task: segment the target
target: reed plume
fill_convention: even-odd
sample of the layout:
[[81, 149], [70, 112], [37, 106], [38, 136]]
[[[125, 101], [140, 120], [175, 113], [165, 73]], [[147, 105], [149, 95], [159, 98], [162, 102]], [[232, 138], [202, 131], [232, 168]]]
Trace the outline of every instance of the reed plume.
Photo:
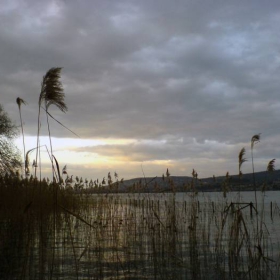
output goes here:
[[[62, 83], [60, 81], [60, 77], [61, 69], [63, 68], [51, 68], [48, 72], [48, 77], [47, 79], [48, 81], [46, 85], [46, 91], [44, 95], [45, 107], [47, 119], [49, 137], [52, 159], [53, 177], [54, 179], [54, 173], [55, 173], [54, 169], [53, 158], [53, 151], [51, 137], [51, 136], [48, 113], [49, 108], [51, 105], [55, 105], [60, 110], [65, 113], [68, 109], [64, 101], [65, 95], [63, 89]], [[59, 170], [58, 172], [59, 180], [61, 182]]]
[[[41, 90], [39, 98], [39, 103], [38, 124], [37, 143], [36, 160], [36, 164], [38, 159], [39, 140], [40, 128], [40, 112], [42, 104], [46, 105], [45, 106], [45, 110], [47, 115], [48, 128], [51, 150], [51, 155], [53, 155], [49, 123], [48, 118], [48, 110], [51, 105], [57, 106], [61, 111], [65, 112], [67, 111], [67, 107], [64, 101], [64, 97], [65, 97], [62, 85], [60, 79], [61, 67], [55, 67], [57, 68], [52, 68], [48, 70], [46, 74], [43, 78], [41, 85]], [[53, 160], [52, 161], [53, 170], [54, 169]], [[36, 167], [35, 169], [35, 177], [36, 175]]]
[[247, 158], [246, 160], [245, 155], [246, 151], [244, 147], [240, 150], [238, 158], [239, 160], [239, 177], [243, 176], [242, 175], [241, 167], [243, 163], [247, 161]]
[[268, 172], [272, 172], [275, 171], [275, 160], [277, 159], [273, 159], [270, 161], [269, 162], [267, 166], [267, 170]]
[[260, 142], [260, 133], [255, 135], [251, 138], [251, 150], [253, 148], [256, 143]]
[[63, 68], [60, 67], [56, 68], [51, 68], [43, 79], [43, 88], [42, 86], [43, 91], [41, 97], [42, 98], [43, 98], [45, 102], [45, 105], [47, 112], [50, 105], [54, 105], [58, 107], [62, 112], [66, 112], [68, 109], [64, 101], [65, 95], [63, 89], [62, 83], [60, 81], [60, 74], [62, 69]]

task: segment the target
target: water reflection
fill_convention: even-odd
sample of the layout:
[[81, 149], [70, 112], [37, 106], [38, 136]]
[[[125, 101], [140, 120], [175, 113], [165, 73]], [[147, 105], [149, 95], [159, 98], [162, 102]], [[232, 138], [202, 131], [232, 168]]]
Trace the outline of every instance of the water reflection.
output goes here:
[[[83, 210], [78, 213], [63, 211], [55, 216], [51, 215], [37, 219], [27, 215], [15, 221], [3, 221], [1, 227], [1, 240], [6, 244], [1, 246], [1, 279], [251, 279], [257, 279], [266, 275], [266, 279], [279, 279], [279, 240], [277, 233], [280, 229], [280, 212], [278, 206], [280, 199], [280, 193], [271, 191], [264, 194], [258, 191], [258, 215], [251, 216], [249, 206], [238, 212], [238, 205], [228, 209], [229, 204], [239, 199], [238, 193], [229, 193], [225, 199], [222, 193], [201, 193], [197, 194], [183, 193], [90, 195], [83, 198], [84, 204]], [[254, 202], [254, 192], [241, 192], [241, 201], [245, 203]], [[263, 256], [259, 252], [258, 246], [260, 244]], [[265, 261], [267, 257], [273, 261]]]

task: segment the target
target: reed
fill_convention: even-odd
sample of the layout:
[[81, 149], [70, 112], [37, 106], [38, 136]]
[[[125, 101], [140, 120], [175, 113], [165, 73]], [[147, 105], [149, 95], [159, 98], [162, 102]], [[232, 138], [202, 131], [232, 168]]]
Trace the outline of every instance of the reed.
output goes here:
[[[243, 174], [242, 173], [241, 168], [244, 162], [248, 161], [247, 160], [245, 157], [245, 153], [246, 153], [245, 147], [243, 147], [240, 151], [238, 157], [238, 164], [239, 162], [238, 169], [239, 178], [241, 182], [241, 179]], [[240, 199], [241, 183], [240, 181], [239, 187], [239, 201]]]
[[[38, 115], [37, 138], [36, 161], [36, 166], [38, 166], [39, 147], [40, 125], [40, 118], [41, 108], [44, 103], [45, 107], [45, 112], [46, 110], [48, 129], [50, 142], [51, 152], [51, 156], [53, 156], [51, 139], [49, 122], [48, 118], [49, 114], [48, 115], [48, 110], [51, 105], [54, 105], [64, 112], [67, 111], [67, 107], [64, 101], [64, 94], [62, 85], [60, 81], [60, 77], [61, 67], [57, 67], [49, 69], [45, 75], [42, 80], [41, 86], [41, 90], [40, 92], [38, 105], [39, 105]], [[37, 174], [37, 167], [35, 167], [35, 178]], [[53, 162], [52, 158], [52, 166], [54, 172]]]
[[[271, 241], [266, 228], [270, 228], [265, 215], [261, 218], [262, 228], [256, 227], [256, 215], [251, 216], [248, 207], [242, 210], [228, 208], [230, 201], [229, 197], [212, 200], [206, 195], [193, 191], [179, 194], [170, 193], [141, 194], [137, 193], [117, 194], [100, 194], [88, 195], [58, 186], [58, 208], [56, 219], [56, 227], [54, 228], [52, 184], [44, 180], [41, 194], [36, 179], [21, 179], [15, 176], [5, 176], [1, 178], [0, 198], [2, 207], [1, 216], [1, 223], [5, 222], [8, 229], [18, 233], [9, 237], [1, 227], [0, 233], [5, 241], [0, 247], [1, 252], [9, 256], [10, 263], [5, 263], [5, 276], [12, 276], [7, 273], [12, 266], [17, 268], [13, 277], [21, 275], [23, 279], [40, 279], [46, 277], [54, 279], [125, 279], [264, 279], [276, 279], [280, 276], [279, 267], [279, 257], [270, 248]], [[258, 206], [265, 208], [263, 200]], [[274, 215], [274, 223], [280, 216]], [[53, 244], [54, 237], [56, 241], [54, 251]], [[13, 194], [19, 193], [20, 197]], [[18, 254], [19, 258], [14, 258]]]
[[[23, 158], [25, 162], [25, 153], [26, 155], [25, 148], [25, 143], [24, 132], [22, 118], [21, 110], [21, 106], [22, 104], [26, 105], [27, 103], [22, 99], [18, 97], [16, 100], [17, 105], [18, 105], [20, 117], [21, 129], [22, 133], [23, 147], [24, 152], [23, 154]], [[25, 176], [27, 176], [27, 171], [26, 169], [24, 170]]]
[[255, 134], [257, 135], [252, 136], [251, 141], [251, 151], [252, 167], [253, 180], [255, 196], [256, 210], [258, 207], [257, 208], [257, 203], [256, 186], [255, 176], [254, 167], [254, 152], [253, 154], [255, 144], [259, 142], [260, 142], [260, 134]]

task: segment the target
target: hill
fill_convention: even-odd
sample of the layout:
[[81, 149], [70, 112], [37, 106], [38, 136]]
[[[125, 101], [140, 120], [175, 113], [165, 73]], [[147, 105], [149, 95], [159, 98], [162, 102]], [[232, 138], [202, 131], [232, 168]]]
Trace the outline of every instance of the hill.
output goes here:
[[[110, 186], [112, 190], [117, 188], [119, 192], [133, 191], [134, 192], [158, 192], [181, 191], [195, 190], [198, 191], [218, 191], [229, 190], [234, 191], [241, 190], [254, 190], [253, 173], [243, 174], [241, 178], [237, 175], [202, 178], [193, 178], [189, 176], [171, 176], [163, 178], [161, 177], [156, 177], [136, 178], [116, 183]], [[256, 186], [258, 190], [263, 189], [269, 190], [273, 189], [275, 190], [280, 189], [280, 169], [270, 173], [266, 171], [260, 172], [256, 172], [255, 175]]]

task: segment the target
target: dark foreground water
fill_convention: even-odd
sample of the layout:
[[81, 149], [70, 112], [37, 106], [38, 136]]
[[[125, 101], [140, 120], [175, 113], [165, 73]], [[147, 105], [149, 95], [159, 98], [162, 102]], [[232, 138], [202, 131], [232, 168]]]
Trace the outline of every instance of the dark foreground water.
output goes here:
[[167, 194], [139, 194], [93, 195], [83, 197], [84, 209], [74, 213], [65, 209], [57, 215], [50, 215], [41, 219], [23, 214], [20, 219], [1, 221], [1, 237], [0, 244], [1, 252], [0, 279], [7, 279], [280, 279], [280, 247], [279, 243], [280, 221], [280, 192], [269, 191], [265, 193], [257, 192], [257, 206], [254, 192], [229, 193], [225, 198], [222, 193], [200, 193], [196, 195], [187, 193]]

